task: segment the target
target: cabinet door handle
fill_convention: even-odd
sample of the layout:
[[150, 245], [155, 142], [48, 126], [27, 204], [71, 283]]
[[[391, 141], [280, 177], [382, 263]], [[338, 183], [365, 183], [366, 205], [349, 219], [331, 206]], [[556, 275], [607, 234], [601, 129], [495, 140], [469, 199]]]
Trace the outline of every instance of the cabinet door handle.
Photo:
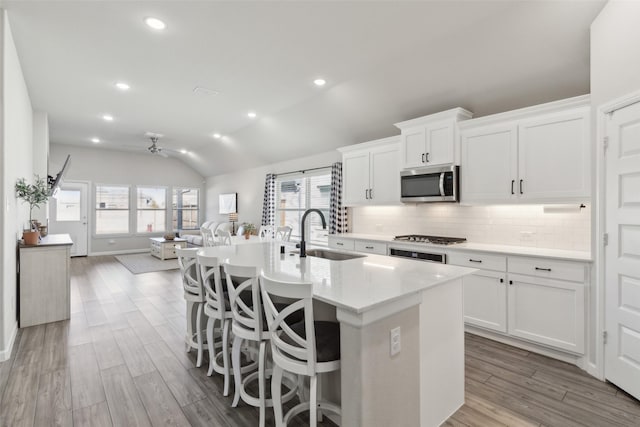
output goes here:
[[469, 259], [469, 262], [480, 263], [482, 263], [482, 260], [479, 260]]
[[422, 163], [425, 163], [425, 153], [422, 153], [421, 157], [422, 155]]
[[372, 199], [373, 199], [373, 196], [372, 189], [369, 189], [369, 198]]
[[520, 179], [519, 184], [520, 194], [523, 194], [523, 179]]
[[540, 271], [544, 271], [551, 272], [551, 268], [545, 268], [535, 267], [535, 270]]
[[512, 180], [511, 183], [511, 194], [513, 195], [515, 194], [514, 189], [515, 180]]
[[365, 189], [365, 198], [368, 200], [369, 199], [368, 194], [368, 189]]
[[509, 285], [513, 285], [513, 281], [511, 279], [509, 282]]
[[426, 159], [427, 164], [429, 161], [429, 154], [428, 151], [425, 155]]
[[371, 249], [371, 250], [375, 248], [372, 246], [365, 246], [366, 249]]
[[502, 278], [499, 279], [500, 283], [504, 283], [504, 279]]

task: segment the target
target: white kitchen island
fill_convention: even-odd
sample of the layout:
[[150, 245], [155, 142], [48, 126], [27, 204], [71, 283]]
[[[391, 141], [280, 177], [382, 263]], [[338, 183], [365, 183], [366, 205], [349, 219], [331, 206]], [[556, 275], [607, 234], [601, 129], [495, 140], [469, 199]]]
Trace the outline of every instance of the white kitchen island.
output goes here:
[[[291, 254], [292, 247], [288, 245], [286, 254], [280, 254], [281, 241], [251, 244], [205, 248], [201, 252], [235, 264], [260, 266], [265, 274], [278, 279], [313, 282], [313, 294], [319, 305], [318, 315], [328, 316], [323, 307], [335, 308], [335, 316], [340, 323], [341, 357], [341, 372], [335, 396], [342, 401], [342, 426], [414, 426], [433, 427], [439, 425], [464, 403], [464, 338], [462, 277], [476, 271], [472, 269], [371, 254], [355, 259], [336, 261], [315, 257], [300, 258], [298, 254]], [[390, 356], [390, 330], [398, 327], [401, 331], [401, 352]]]

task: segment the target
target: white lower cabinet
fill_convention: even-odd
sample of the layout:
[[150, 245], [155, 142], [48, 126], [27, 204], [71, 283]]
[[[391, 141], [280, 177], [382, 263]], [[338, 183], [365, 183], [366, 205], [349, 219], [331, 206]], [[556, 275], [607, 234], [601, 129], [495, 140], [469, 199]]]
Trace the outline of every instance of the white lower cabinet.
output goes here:
[[473, 253], [452, 251], [449, 255], [449, 263], [456, 265], [479, 268], [478, 272], [464, 277], [464, 319], [467, 324], [577, 354], [584, 354], [585, 346], [585, 315], [587, 279], [588, 267], [583, 263], [548, 259]]
[[481, 270], [474, 274], [465, 276], [463, 280], [464, 298], [464, 319], [466, 323], [503, 333], [507, 332], [507, 293], [505, 281], [506, 273]]

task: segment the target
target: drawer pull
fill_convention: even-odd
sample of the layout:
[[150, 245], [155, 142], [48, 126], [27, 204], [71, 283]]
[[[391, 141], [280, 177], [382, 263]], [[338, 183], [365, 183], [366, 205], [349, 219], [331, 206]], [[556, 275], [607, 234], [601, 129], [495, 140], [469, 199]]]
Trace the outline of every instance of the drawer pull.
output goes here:
[[499, 279], [500, 283], [504, 283], [504, 279], [502, 278]]
[[339, 242], [337, 242], [336, 245], [339, 246], [344, 246], [344, 244]]
[[469, 262], [480, 263], [482, 263], [482, 260], [479, 260], [469, 259]]
[[544, 271], [551, 272], [551, 268], [543, 268], [535, 267], [535, 270], [540, 271]]
[[374, 249], [374, 247], [372, 246], [365, 246], [366, 249]]
[[513, 281], [511, 279], [509, 282], [509, 285], [513, 285]]

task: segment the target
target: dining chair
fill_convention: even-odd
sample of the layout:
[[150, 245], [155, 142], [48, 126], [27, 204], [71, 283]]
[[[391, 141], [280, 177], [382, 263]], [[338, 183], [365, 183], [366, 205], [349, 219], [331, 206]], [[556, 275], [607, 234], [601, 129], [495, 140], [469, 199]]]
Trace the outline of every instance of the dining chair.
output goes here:
[[289, 242], [291, 235], [292, 231], [292, 227], [288, 226], [281, 226], [276, 228], [275, 234], [275, 238], [276, 240], [285, 241]]
[[203, 247], [212, 247], [217, 245], [216, 242], [213, 232], [210, 228], [206, 227], [202, 227], [201, 229], [201, 233], [203, 238]]
[[217, 241], [219, 245], [231, 245], [231, 232], [226, 230], [218, 230], [217, 233]]
[[261, 238], [273, 238], [274, 234], [274, 226], [270, 225], [262, 225], [259, 230], [258, 236]]

